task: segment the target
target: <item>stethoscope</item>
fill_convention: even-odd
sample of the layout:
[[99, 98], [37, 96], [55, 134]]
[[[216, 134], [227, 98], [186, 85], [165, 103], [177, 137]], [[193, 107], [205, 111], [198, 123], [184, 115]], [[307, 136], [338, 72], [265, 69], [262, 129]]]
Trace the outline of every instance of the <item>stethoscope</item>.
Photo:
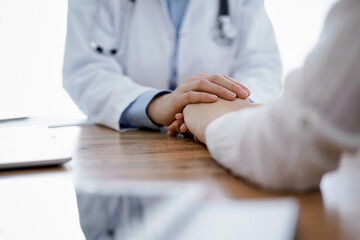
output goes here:
[[[216, 25], [213, 32], [213, 36], [214, 41], [220, 45], [225, 46], [231, 45], [237, 34], [237, 30], [233, 21], [230, 16], [228, 0], [219, 0], [219, 8]], [[95, 50], [98, 53], [111, 56], [120, 55], [124, 52], [126, 45], [127, 37], [117, 38], [117, 42], [113, 43], [113, 47], [106, 48], [96, 40], [94, 36], [94, 31], [95, 25], [94, 23], [92, 33], [92, 39], [90, 43], [91, 48]], [[120, 28], [121, 36], [126, 36], [129, 32], [131, 18], [136, 0], [127, 0], [125, 7], [125, 11]]]
[[230, 15], [229, 8], [228, 0], [219, 0], [219, 9], [217, 19], [217, 26], [214, 31], [213, 36], [214, 40], [219, 44], [224, 46], [229, 45], [231, 45], [237, 34], [237, 30], [234, 23], [233, 22]]

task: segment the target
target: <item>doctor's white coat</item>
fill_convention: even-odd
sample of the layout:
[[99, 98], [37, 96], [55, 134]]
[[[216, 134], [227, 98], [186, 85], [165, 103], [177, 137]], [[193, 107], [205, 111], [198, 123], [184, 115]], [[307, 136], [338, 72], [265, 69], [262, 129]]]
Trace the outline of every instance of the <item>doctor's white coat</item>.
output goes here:
[[[137, 0], [131, 12], [128, 8], [130, 0], [69, 0], [68, 9], [68, 23], [63, 72], [63, 85], [82, 111], [94, 122], [119, 130], [119, 120], [124, 110], [139, 96], [150, 89], [168, 89], [171, 72], [171, 62], [175, 40], [175, 31], [168, 12], [166, 0]], [[281, 90], [281, 79], [282, 75], [281, 62], [273, 29], [265, 10], [263, 0], [230, 0], [230, 13], [238, 31], [236, 38], [230, 46], [221, 46], [214, 41], [213, 37], [218, 11], [218, 0], [190, 0], [180, 30], [177, 73], [178, 85], [182, 84], [185, 80], [199, 72], [223, 74], [228, 75], [247, 86], [252, 92], [251, 99], [256, 102], [266, 102], [277, 96]], [[100, 54], [90, 47], [91, 41], [95, 41], [104, 48], [119, 48], [119, 45], [124, 44], [124, 51], [114, 56]], [[125, 22], [126, 17], [131, 20]]]

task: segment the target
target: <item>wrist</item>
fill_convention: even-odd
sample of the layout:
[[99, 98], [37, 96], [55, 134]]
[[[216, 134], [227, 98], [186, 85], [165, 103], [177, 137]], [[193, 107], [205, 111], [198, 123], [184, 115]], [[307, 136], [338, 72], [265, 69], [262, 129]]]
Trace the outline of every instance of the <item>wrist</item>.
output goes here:
[[196, 135], [201, 142], [205, 144], [206, 144], [206, 130], [209, 125], [215, 120], [221, 116], [213, 116], [206, 119], [203, 119], [203, 122], [197, 127], [198, 131], [197, 135]]
[[164, 95], [155, 96], [154, 98], [149, 104], [146, 110], [148, 117], [149, 115], [150, 120], [154, 122], [155, 124], [164, 126], [166, 123], [164, 120], [164, 103], [168, 102], [167, 101], [166, 98], [170, 95], [168, 94], [162, 94]]

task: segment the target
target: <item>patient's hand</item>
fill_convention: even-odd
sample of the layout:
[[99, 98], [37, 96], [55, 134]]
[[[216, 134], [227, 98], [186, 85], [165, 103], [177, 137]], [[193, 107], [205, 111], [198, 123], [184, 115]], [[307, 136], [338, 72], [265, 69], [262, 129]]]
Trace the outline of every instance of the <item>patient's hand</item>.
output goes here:
[[195, 138], [204, 143], [205, 143], [205, 131], [210, 122], [224, 114], [252, 106], [248, 100], [237, 99], [234, 101], [229, 101], [219, 98], [213, 103], [208, 103], [190, 104], [185, 107], [183, 114], [179, 113], [175, 115], [176, 120], [169, 126], [168, 131], [168, 135], [175, 135], [178, 133], [182, 133], [189, 132], [193, 134]]

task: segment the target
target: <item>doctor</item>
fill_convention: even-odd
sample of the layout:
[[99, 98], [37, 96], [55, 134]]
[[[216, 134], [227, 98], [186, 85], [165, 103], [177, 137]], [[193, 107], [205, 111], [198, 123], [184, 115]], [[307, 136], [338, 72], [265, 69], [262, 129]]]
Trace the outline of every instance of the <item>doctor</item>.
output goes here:
[[[265, 10], [263, 0], [136, 0], [69, 0], [68, 24], [63, 73], [64, 87], [83, 112], [94, 122], [119, 130], [130, 128], [143, 128], [158, 129], [162, 126], [168, 126], [174, 119], [175, 113], [180, 112], [188, 103], [213, 102], [219, 97], [233, 101], [236, 97], [246, 99], [251, 93], [250, 100], [256, 102], [266, 102], [277, 96], [281, 89], [281, 63], [273, 29]], [[199, 72], [218, 74], [195, 74]]]

